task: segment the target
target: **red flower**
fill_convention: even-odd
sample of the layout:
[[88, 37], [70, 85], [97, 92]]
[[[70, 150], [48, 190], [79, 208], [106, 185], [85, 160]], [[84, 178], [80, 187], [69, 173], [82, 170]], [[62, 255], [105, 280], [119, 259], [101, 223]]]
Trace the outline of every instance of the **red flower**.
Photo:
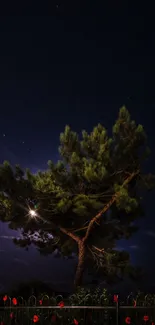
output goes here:
[[128, 324], [132, 323], [131, 322], [131, 318], [127, 316], [125, 319], [125, 323]]
[[155, 325], [154, 321], [153, 323], [152, 321], [151, 325]]
[[56, 315], [54, 313], [51, 318], [52, 322], [55, 322], [56, 320]]
[[73, 321], [75, 325], [78, 325], [78, 322], [75, 318]]
[[34, 315], [33, 318], [33, 322], [36, 323], [40, 320], [39, 319], [38, 315]]
[[6, 294], [3, 298], [4, 303], [8, 298]]
[[147, 315], [146, 314], [143, 318], [143, 319], [145, 322], [149, 320], [149, 316]]
[[61, 309], [62, 308], [64, 307], [64, 302], [62, 301], [60, 301], [58, 305]]
[[134, 307], [136, 307], [137, 302], [138, 301], [134, 300]]
[[17, 305], [17, 300], [18, 299], [14, 298], [12, 300], [13, 305]]
[[14, 317], [14, 313], [12, 311], [10, 314], [10, 318], [13, 319]]
[[117, 303], [118, 301], [118, 295], [114, 295], [114, 302]]
[[42, 305], [42, 300], [39, 300], [39, 304]]

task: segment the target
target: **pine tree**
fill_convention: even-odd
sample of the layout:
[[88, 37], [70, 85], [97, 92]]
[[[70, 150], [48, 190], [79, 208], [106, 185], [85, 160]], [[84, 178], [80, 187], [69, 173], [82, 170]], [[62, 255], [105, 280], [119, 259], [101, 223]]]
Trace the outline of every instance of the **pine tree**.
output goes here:
[[[109, 137], [105, 128], [100, 124], [89, 134], [84, 130], [80, 138], [68, 125], [60, 136], [60, 144], [59, 151], [61, 159], [55, 164], [49, 160], [47, 171], [42, 172], [38, 171], [34, 176], [29, 170], [23, 171], [19, 166], [11, 167], [7, 161], [0, 168], [0, 221], [8, 222], [11, 229], [20, 229], [22, 234], [21, 239], [13, 241], [23, 248], [35, 243], [41, 253], [48, 254], [53, 253], [57, 256], [66, 256], [71, 257], [74, 252], [78, 257], [78, 263], [75, 276], [75, 286], [81, 285], [85, 268], [98, 266], [101, 276], [120, 277], [131, 268], [129, 255], [126, 251], [121, 252], [116, 249], [116, 241], [125, 238], [130, 238], [138, 229], [136, 220], [144, 215], [143, 206], [144, 193], [154, 187], [154, 176], [150, 174], [145, 174], [145, 162], [149, 154], [146, 135], [141, 125], [137, 126], [135, 122], [131, 120], [130, 115], [126, 108], [122, 107], [112, 130], [111, 137]], [[31, 209], [36, 212], [31, 215]]]

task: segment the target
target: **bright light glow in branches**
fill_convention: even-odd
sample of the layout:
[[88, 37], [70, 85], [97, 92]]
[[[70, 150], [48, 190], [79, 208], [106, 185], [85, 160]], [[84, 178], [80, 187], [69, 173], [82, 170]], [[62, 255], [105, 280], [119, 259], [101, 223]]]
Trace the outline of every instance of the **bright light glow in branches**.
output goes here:
[[32, 218], [37, 216], [37, 214], [35, 210], [29, 210], [29, 214]]

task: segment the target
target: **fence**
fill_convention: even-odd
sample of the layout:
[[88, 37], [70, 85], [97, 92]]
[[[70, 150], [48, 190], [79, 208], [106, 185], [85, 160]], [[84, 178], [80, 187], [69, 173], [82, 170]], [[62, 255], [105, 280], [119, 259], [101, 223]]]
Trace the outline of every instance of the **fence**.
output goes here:
[[[143, 301], [132, 299], [127, 298], [127, 304], [125, 305], [118, 300], [118, 296], [115, 295], [112, 303], [108, 306], [109, 301], [104, 300], [104, 305], [68, 305], [64, 303], [62, 296], [52, 297], [44, 296], [39, 300], [35, 296], [31, 296], [27, 301], [22, 298], [23, 297], [13, 298], [6, 296], [2, 297], [0, 309], [0, 325], [11, 325], [16, 324], [27, 325], [35, 323], [47, 325], [50, 324], [59, 324], [63, 325], [68, 324], [78, 325], [94, 324], [98, 325], [102, 324], [109, 325], [113, 325], [132, 324], [136, 325], [143, 324], [150, 325], [155, 325], [155, 308], [154, 297], [150, 302], [149, 295], [145, 297]], [[91, 295], [87, 295], [85, 299], [87, 303]], [[132, 305], [128, 304], [132, 302]]]

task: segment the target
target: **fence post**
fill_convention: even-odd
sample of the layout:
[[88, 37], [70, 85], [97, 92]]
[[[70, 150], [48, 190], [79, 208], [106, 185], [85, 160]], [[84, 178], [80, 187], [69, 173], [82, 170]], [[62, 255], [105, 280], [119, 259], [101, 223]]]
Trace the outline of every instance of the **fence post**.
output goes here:
[[118, 301], [118, 294], [117, 296], [116, 309], [116, 325], [118, 325], [118, 314], [119, 310]]

